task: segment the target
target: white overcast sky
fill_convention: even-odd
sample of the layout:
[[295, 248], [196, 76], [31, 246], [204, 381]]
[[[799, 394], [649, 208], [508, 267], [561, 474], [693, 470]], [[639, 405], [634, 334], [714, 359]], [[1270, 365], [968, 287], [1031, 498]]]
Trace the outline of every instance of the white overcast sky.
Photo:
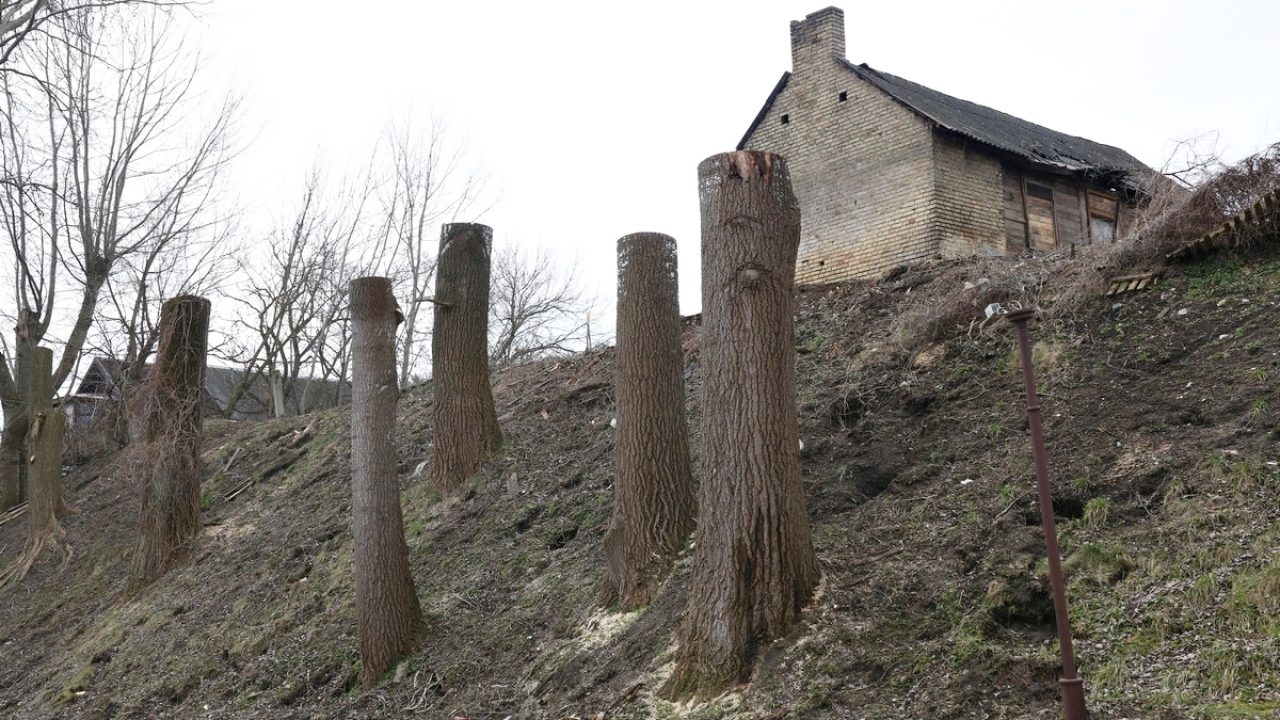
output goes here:
[[[704, 157], [733, 148], [783, 71], [790, 70], [789, 23], [825, 6], [820, 0], [756, 2], [607, 2], [211, 0], [192, 39], [202, 45], [211, 79], [243, 96], [243, 151], [232, 173], [232, 187], [252, 219], [279, 216], [317, 157], [334, 162], [364, 157], [394, 117], [436, 115], [483, 168], [497, 200], [481, 220], [495, 227], [496, 242], [544, 245], [566, 263], [575, 262], [611, 322], [615, 239], [627, 233], [648, 230], [672, 234], [679, 243], [683, 313], [699, 310], [696, 165]], [[844, 2], [849, 59], [1059, 130], [1123, 148], [1154, 167], [1163, 164], [1178, 140], [1216, 132], [1207, 144], [1233, 161], [1280, 139], [1280, 2], [1128, 2], [1081, 0], [1072, 3], [976, 2]]]

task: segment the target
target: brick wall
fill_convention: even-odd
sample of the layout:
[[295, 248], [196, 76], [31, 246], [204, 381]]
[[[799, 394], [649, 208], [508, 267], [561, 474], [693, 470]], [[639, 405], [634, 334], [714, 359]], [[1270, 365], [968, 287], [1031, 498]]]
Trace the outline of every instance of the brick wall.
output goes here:
[[935, 184], [933, 230], [938, 239], [938, 252], [946, 258], [978, 254], [989, 255], [1004, 253], [1006, 241], [1002, 170], [1000, 161], [963, 142], [939, 135], [933, 143], [933, 160]]
[[831, 7], [792, 25], [794, 69], [789, 81], [744, 147], [768, 150], [786, 157], [801, 209], [802, 235], [797, 264], [797, 283], [818, 283], [877, 276], [895, 265], [925, 259], [939, 252], [931, 211], [936, 182], [930, 125], [839, 64], [844, 51], [843, 18], [839, 10]]

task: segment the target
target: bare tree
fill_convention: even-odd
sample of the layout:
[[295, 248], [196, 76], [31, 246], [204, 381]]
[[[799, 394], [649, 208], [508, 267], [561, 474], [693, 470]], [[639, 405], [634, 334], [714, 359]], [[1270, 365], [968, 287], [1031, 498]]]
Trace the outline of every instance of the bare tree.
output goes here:
[[726, 686], [747, 681], [765, 644], [789, 631], [820, 578], [805, 506], [798, 446], [795, 363], [793, 286], [801, 217], [782, 158], [763, 152], [741, 151], [708, 157], [698, 168], [703, 236], [703, 325], [704, 409], [700, 514], [687, 608], [680, 628], [677, 666], [664, 692], [673, 697], [706, 697], [720, 694]]
[[314, 378], [345, 382], [348, 378], [350, 332], [347, 314], [346, 285], [351, 278], [364, 274], [380, 264], [377, 247], [371, 253], [364, 243], [369, 233], [367, 222], [373, 182], [370, 175], [357, 185], [329, 191], [322, 175], [314, 171], [307, 181], [299, 207], [290, 223], [274, 232], [269, 239], [267, 257], [242, 263], [246, 280], [235, 297], [241, 306], [237, 324], [253, 341], [230, 357], [246, 369], [238, 387], [233, 391], [224, 412], [230, 416], [244, 396], [264, 379], [279, 378], [285, 406], [273, 408], [278, 415], [306, 409]]
[[[23, 73], [0, 73], [0, 120], [8, 129], [0, 146], [0, 214], [15, 270], [11, 315], [20, 327], [9, 360], [46, 339], [55, 321], [68, 327], [51, 385], [56, 393], [76, 365], [97, 315], [102, 291], [124, 259], [144, 254], [157, 243], [180, 242], [201, 231], [226, 153], [226, 142], [234, 107], [226, 102], [194, 139], [179, 129], [197, 99], [194, 77], [198, 74], [171, 18], [154, 8], [103, 12], [57, 11], [41, 27], [41, 51], [33, 44], [17, 56]], [[6, 413], [3, 458], [11, 457], [11, 445], [26, 435], [27, 416], [20, 411]], [[0, 397], [9, 398], [8, 408], [20, 408], [27, 400], [9, 372], [0, 372]], [[74, 308], [54, 308], [62, 284], [76, 289], [80, 298]], [[0, 461], [0, 488], [17, 482], [11, 464]]]
[[0, 0], [0, 66], [5, 65], [17, 49], [29, 36], [43, 34], [46, 25], [65, 15], [105, 9], [123, 5], [178, 6], [194, 4], [177, 0], [98, 0], [91, 2], [66, 2], [58, 0]]
[[585, 344], [589, 331], [588, 319], [592, 304], [586, 293], [580, 288], [574, 271], [559, 269], [550, 255], [540, 249], [529, 252], [521, 252], [510, 246], [494, 252], [490, 297], [490, 358], [493, 365], [500, 366], [522, 362], [545, 356], [576, 351]]
[[428, 318], [420, 312], [423, 298], [429, 293], [434, 277], [436, 257], [437, 228], [440, 224], [454, 222], [463, 212], [475, 216], [482, 183], [479, 175], [467, 171], [463, 165], [461, 152], [448, 145], [442, 126], [433, 119], [424, 131], [409, 124], [392, 130], [387, 139], [391, 172], [383, 203], [384, 225], [394, 257], [392, 267], [407, 295], [416, 301], [406, 304], [404, 322], [399, 329], [399, 381], [402, 387], [411, 383], [415, 370], [420, 368], [425, 350], [420, 340], [424, 333]]
[[356, 607], [364, 686], [369, 687], [424, 637], [426, 631], [408, 560], [396, 468], [395, 429], [398, 389], [396, 380], [395, 341], [398, 308], [387, 277], [361, 277], [350, 283], [350, 303], [355, 339], [352, 416], [352, 506], [355, 549]]
[[616, 359], [617, 436], [615, 458], [614, 507], [604, 544], [607, 578], [602, 600], [606, 605], [615, 600], [626, 610], [649, 604], [669, 572], [695, 524], [695, 501], [685, 412], [682, 350], [674, 238], [656, 233], [638, 233], [618, 240], [618, 285]]

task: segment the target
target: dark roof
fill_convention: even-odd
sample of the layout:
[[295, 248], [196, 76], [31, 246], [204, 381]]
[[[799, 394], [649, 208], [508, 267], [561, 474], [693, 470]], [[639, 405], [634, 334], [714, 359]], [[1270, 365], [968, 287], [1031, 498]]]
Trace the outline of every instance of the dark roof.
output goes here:
[[[1130, 189], [1145, 190], [1153, 171], [1124, 150], [1053, 130], [982, 105], [953, 97], [918, 84], [874, 69], [864, 64], [858, 66], [841, 59], [844, 67], [916, 114], [944, 130], [1016, 156], [1031, 163], [1063, 171], [1093, 176], [1112, 175]], [[788, 82], [790, 73], [785, 73], [739, 144], [740, 150], [764, 119], [768, 111]]]
[[110, 396], [118, 385], [121, 379], [123, 371], [123, 365], [118, 359], [107, 357], [95, 357], [86, 371], [76, 392], [81, 395], [98, 396]]

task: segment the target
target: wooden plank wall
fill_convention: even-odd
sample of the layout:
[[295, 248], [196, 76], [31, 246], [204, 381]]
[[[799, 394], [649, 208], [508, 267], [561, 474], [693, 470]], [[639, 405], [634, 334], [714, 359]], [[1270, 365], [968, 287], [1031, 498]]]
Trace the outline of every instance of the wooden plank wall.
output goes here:
[[1025, 252], [1028, 247], [1026, 212], [1024, 204], [1022, 186], [1022, 175], [1006, 165], [1002, 166], [1004, 222], [1006, 234], [1006, 252], [1013, 254]]
[[1058, 248], [1066, 248], [1070, 246], [1087, 244], [1089, 240], [1088, 230], [1085, 224], [1085, 214], [1082, 208], [1083, 199], [1081, 189], [1064, 178], [1055, 178], [1051, 181], [1054, 192], [1054, 201], [1056, 217]]
[[1024, 178], [1024, 198], [1031, 249], [1038, 251], [1051, 251], [1057, 247], [1057, 241], [1055, 215], [1055, 194], [1050, 186], [1045, 186], [1043, 194], [1036, 192], [1036, 188], [1027, 186], [1030, 183], [1041, 184], [1029, 178]]
[[[1021, 253], [1029, 248], [1039, 251], [1047, 251], [1090, 243], [1087, 203], [1087, 187], [1076, 184], [1069, 178], [1025, 173], [1019, 168], [1003, 163], [1002, 170], [1004, 224], [1006, 236], [1006, 252]], [[1052, 200], [1025, 193], [1027, 181], [1052, 189]], [[1122, 205], [1118, 226], [1125, 221], [1126, 208]]]

